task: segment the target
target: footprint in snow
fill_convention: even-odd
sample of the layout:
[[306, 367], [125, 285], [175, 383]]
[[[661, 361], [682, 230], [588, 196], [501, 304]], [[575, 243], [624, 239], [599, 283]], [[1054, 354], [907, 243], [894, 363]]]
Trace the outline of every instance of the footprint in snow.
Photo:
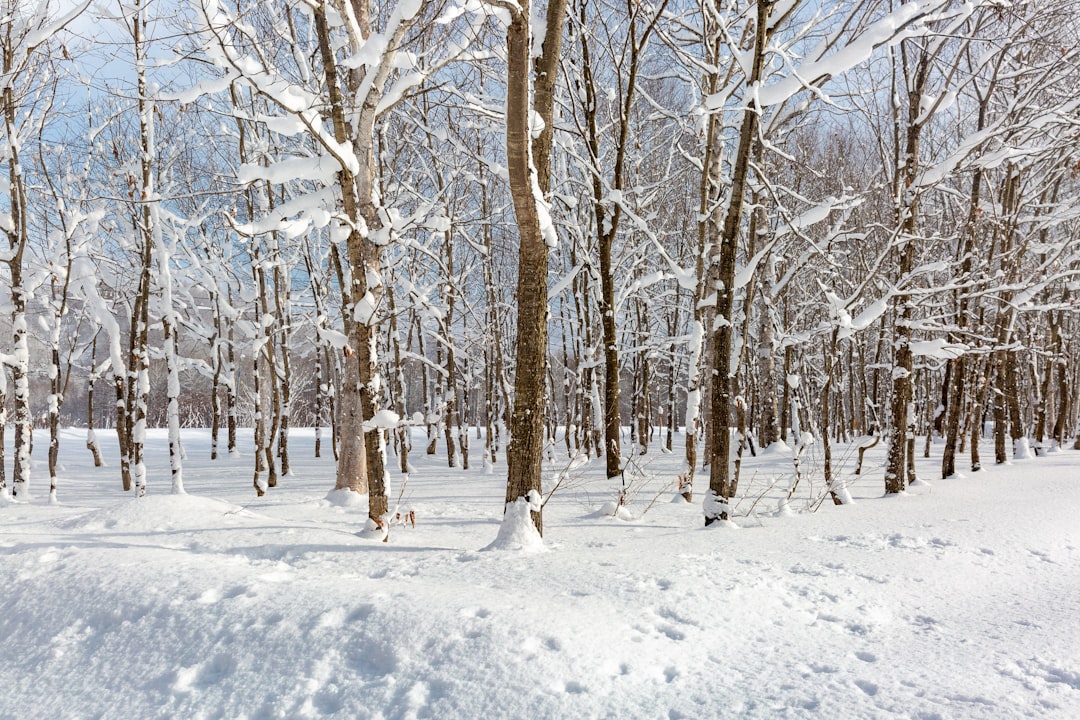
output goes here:
[[367, 620], [374, 610], [374, 606], [370, 604], [365, 604], [359, 606], [352, 610], [346, 618], [345, 621], [350, 624], [360, 622]]
[[798, 564], [790, 568], [789, 573], [797, 575], [802, 575], [814, 577], [822, 577], [826, 574], [817, 568], [809, 568]]
[[855, 657], [864, 662], [871, 663], [877, 662], [877, 656], [869, 652], [860, 651], [855, 652]]
[[917, 615], [912, 620], [913, 624], [919, 627], [924, 632], [936, 631], [939, 623], [935, 618], [923, 615]]
[[692, 620], [682, 615], [673, 609], [664, 607], [655, 611], [658, 616], [673, 623], [681, 625], [687, 625], [695, 627], [700, 627], [700, 625]]
[[674, 641], [682, 641], [686, 639], [686, 634], [672, 626], [664, 625], [660, 625], [656, 628], [661, 634]]
[[459, 616], [463, 619], [478, 619], [482, 620], [487, 618], [491, 615], [491, 611], [486, 608], [480, 607], [478, 608], [464, 608], [459, 611]]
[[319, 690], [312, 698], [312, 703], [322, 715], [335, 715], [342, 711], [344, 707], [344, 700], [342, 690], [336, 683], [331, 683], [322, 687]]
[[1022, 671], [1022, 676], [1008, 669], [999, 671], [1004, 675], [1024, 679], [1028, 682], [1035, 679], [1039, 680], [1050, 685], [1060, 685], [1080, 692], [1080, 673], [1073, 669], [1061, 667], [1060, 663], [1055, 663], [1044, 661], [1038, 658], [1030, 658], [1032, 659], [1015, 661], [1016, 666]]
[[418, 681], [413, 684], [405, 695], [405, 699], [407, 704], [407, 710], [410, 711], [418, 717], [423, 717], [420, 713], [428, 705], [430, 697], [430, 689], [427, 683], [423, 681]]
[[868, 696], [874, 696], [878, 693], [879, 689], [878, 685], [872, 682], [864, 680], [854, 680], [854, 684]]
[[237, 585], [229, 590], [223, 595], [223, 599], [233, 599], [245, 595], [250, 594], [250, 591], [248, 587], [244, 585]]
[[867, 574], [857, 574], [856, 576], [860, 578], [876, 584], [883, 585], [889, 583], [889, 579]]

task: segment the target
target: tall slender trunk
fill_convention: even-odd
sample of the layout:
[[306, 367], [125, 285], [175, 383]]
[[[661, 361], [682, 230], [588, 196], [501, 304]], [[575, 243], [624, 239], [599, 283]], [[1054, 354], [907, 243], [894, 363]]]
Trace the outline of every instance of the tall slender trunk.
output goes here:
[[[760, 314], [757, 357], [758, 361], [758, 374], [761, 390], [761, 398], [760, 405], [762, 413], [758, 427], [759, 447], [767, 447], [780, 439], [780, 423], [778, 406], [777, 387], [775, 377], [775, 347], [773, 320], [771, 314], [772, 298], [768, 297]], [[769, 284], [767, 279], [765, 285]]]
[[290, 347], [292, 332], [291, 318], [290, 275], [283, 266], [285, 258], [280, 258], [274, 267], [274, 308], [280, 324], [277, 344], [279, 361], [276, 372], [280, 396], [276, 450], [281, 476], [289, 476], [291, 472], [289, 449], [289, 435], [291, 424], [292, 396], [291, 394], [292, 370]]
[[[369, 501], [369, 518], [380, 527], [388, 510], [382, 436], [378, 431], [366, 432], [365, 423], [374, 417], [378, 399], [375, 395], [378, 376], [374, 329], [375, 315], [382, 297], [381, 252], [375, 236], [383, 231], [382, 219], [375, 204], [375, 122], [385, 76], [375, 76], [363, 96], [357, 95], [366, 73], [376, 69], [355, 68], [348, 71], [346, 85], [353, 97], [345, 98], [339, 79], [337, 62], [332, 45], [325, 4], [320, 3], [313, 14], [329, 100], [329, 113], [337, 143], [350, 142], [357, 161], [356, 172], [343, 165], [337, 173], [342, 205], [349, 230], [346, 242], [349, 269], [347, 286], [342, 286], [348, 342], [344, 360], [344, 373], [340, 403], [340, 446], [336, 488], [368, 493]], [[361, 0], [350, 0], [351, 9], [362, 37], [349, 36], [353, 50], [358, 51], [370, 32], [370, 8]], [[387, 50], [378, 72], [389, 72], [387, 62], [394, 54]], [[400, 39], [387, 40], [394, 51]]]
[[[32, 441], [32, 421], [29, 402], [29, 355], [26, 310], [26, 290], [23, 285], [23, 258], [29, 237], [25, 184], [19, 154], [16, 99], [11, 82], [6, 82], [2, 94], [7, 152], [9, 200], [11, 226], [6, 229], [9, 251], [5, 259], [9, 269], [13, 350], [10, 361], [15, 407], [15, 434], [12, 496], [27, 495], [30, 476], [30, 445]], [[13, 71], [17, 58], [9, 37], [3, 45], [3, 68], [5, 78]]]
[[91, 370], [88, 378], [86, 406], [87, 424], [86, 447], [92, 454], [95, 467], [103, 467], [103, 462], [95, 431], [95, 386], [97, 377], [96, 360], [97, 335], [95, 333], [91, 348]]
[[[514, 404], [511, 419], [506, 503], [528, 496], [535, 509], [542, 489], [541, 473], [544, 439], [545, 396], [547, 373], [547, 286], [549, 241], [554, 245], [555, 233], [549, 216], [541, 220], [540, 194], [550, 191], [554, 93], [561, 42], [565, 0], [551, 0], [548, 5], [543, 47], [535, 62], [538, 70], [534, 106], [530, 88], [530, 9], [528, 0], [522, 0], [512, 13], [507, 35], [506, 142], [507, 164], [512, 201], [519, 231], [517, 345]], [[543, 124], [539, 136], [530, 144], [530, 114], [534, 109]], [[543, 531], [541, 510], [531, 512], [538, 533]]]
[[215, 291], [213, 295], [214, 317], [214, 332], [210, 344], [214, 360], [214, 369], [211, 382], [211, 450], [210, 454], [211, 460], [217, 460], [221, 425], [221, 380], [224, 367], [223, 353], [224, 347], [221, 341], [223, 324], [220, 294]]
[[[949, 361], [951, 370], [948, 382], [948, 396], [945, 427], [945, 445], [942, 461], [942, 477], [947, 478], [955, 475], [955, 459], [960, 433], [960, 426], [968, 364], [966, 358], [962, 355]], [[973, 176], [967, 216], [961, 250], [960, 278], [966, 279], [972, 271], [978, 232], [979, 207], [984, 171], [978, 168]], [[963, 339], [958, 335], [965, 330], [969, 322], [966, 297], [957, 291], [956, 296], [958, 339]], [[980, 127], [985, 123], [985, 102], [980, 108], [979, 123]]]
[[844, 501], [837, 479], [833, 474], [831, 441], [829, 430], [832, 395], [832, 388], [835, 377], [835, 369], [837, 354], [838, 328], [834, 328], [827, 343], [823, 342], [823, 351], [825, 360], [824, 379], [820, 395], [821, 399], [821, 440], [823, 447], [823, 473], [826, 486], [834, 505], [842, 505]]
[[407, 416], [405, 371], [401, 351], [401, 341], [392, 283], [388, 284], [386, 293], [389, 316], [390, 344], [393, 355], [393, 368], [391, 372], [391, 388], [395, 411], [399, 418], [398, 426], [393, 430], [395, 437], [394, 443], [397, 453], [400, 472], [404, 475], [409, 471], [408, 453], [410, 449], [409, 426]]
[[[226, 404], [227, 450], [230, 456], [238, 455], [237, 438], [237, 383], [234, 329], [234, 324], [229, 322], [225, 367]], [[230, 289], [229, 300], [231, 307], [232, 301], [232, 294]]]
[[[506, 143], [511, 192], [520, 241], [518, 264], [517, 303], [517, 362], [514, 385], [514, 402], [510, 424], [510, 442], [507, 455], [508, 473], [506, 500], [507, 504], [542, 491], [541, 476], [544, 436], [545, 391], [547, 375], [547, 302], [548, 246], [545, 241], [537, 204], [536, 177], [530, 150], [529, 117], [532, 106], [529, 90], [530, 55], [529, 0], [522, 0], [519, 12], [513, 13], [507, 32], [507, 49], [508, 53]], [[538, 510], [531, 515], [538, 532], [543, 532], [542, 513]]]
[[[897, 240], [900, 255], [896, 277], [902, 282], [914, 270], [916, 253], [916, 232], [919, 212], [917, 192], [914, 185], [920, 166], [921, 131], [925, 120], [921, 118], [923, 95], [930, 73], [929, 57], [921, 50], [912, 78], [903, 77], [911, 84], [907, 87], [906, 106], [894, 108], [894, 112], [906, 111], [902, 126], [899, 116], [895, 122], [897, 144], [902, 130], [904, 134], [903, 150], [897, 152], [893, 190], [897, 216]], [[913, 355], [911, 347], [914, 306], [910, 295], [900, 293], [897, 297], [893, 334], [894, 357], [891, 408], [890, 438], [885, 475], [885, 490], [888, 494], [903, 492], [914, 478], [908, 458], [910, 444], [914, 440], [913, 373]]]
[[[737, 489], [730, 465], [730, 414], [732, 406], [731, 381], [734, 369], [731, 365], [734, 334], [733, 318], [736, 253], [752, 153], [760, 119], [760, 110], [754, 97], [748, 91], [733, 168], [730, 200], [725, 217], [722, 233], [713, 249], [713, 263], [717, 268], [719, 280], [716, 295], [716, 329], [713, 336], [713, 361], [710, 397], [712, 432], [709, 450], [710, 476], [709, 492], [703, 507], [706, 525], [729, 518], [731, 501]], [[774, 3], [758, 0], [752, 62], [746, 88], [753, 88], [761, 81], [770, 33], [769, 22]]]
[[4, 364], [0, 363], [0, 500], [8, 500], [10, 496], [6, 467], [6, 449], [7, 405], [8, 371]]

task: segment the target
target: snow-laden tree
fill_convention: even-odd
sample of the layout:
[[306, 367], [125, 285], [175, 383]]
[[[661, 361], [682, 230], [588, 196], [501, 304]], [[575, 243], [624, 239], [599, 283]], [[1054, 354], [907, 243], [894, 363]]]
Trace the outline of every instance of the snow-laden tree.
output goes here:
[[555, 91], [565, 11], [565, 0], [549, 0], [539, 52], [533, 52], [533, 12], [528, 0], [488, 0], [510, 14], [507, 28], [506, 135], [507, 172], [519, 236], [517, 299], [517, 341], [513, 407], [510, 424], [510, 442], [507, 454], [508, 475], [506, 505], [528, 502], [536, 530], [542, 534], [541, 494], [548, 359], [548, 257], [557, 240], [546, 195], [551, 189], [551, 158]]
[[[246, 167], [245, 178], [251, 182], [303, 175], [325, 188], [276, 207], [249, 223], [245, 231], [254, 234], [277, 231], [288, 221], [295, 234], [297, 222], [315, 229], [330, 226], [332, 242], [345, 244], [342, 297], [345, 337], [343, 379], [337, 408], [340, 415], [337, 487], [368, 493], [371, 523], [382, 525], [388, 506], [381, 428], [390, 418], [378, 411], [382, 383], [377, 370], [376, 327], [383, 309], [384, 285], [382, 262], [383, 248], [393, 240], [393, 219], [380, 198], [377, 173], [377, 127], [383, 115], [435, 71], [463, 52], [475, 34], [471, 28], [485, 18], [473, 8], [444, 8], [418, 0], [405, 0], [384, 9], [364, 0], [301, 2], [275, 1], [230, 4], [211, 0], [198, 0], [191, 5], [202, 36], [199, 49], [219, 70], [221, 76], [196, 90], [204, 92], [239, 83], [262, 99], [266, 111], [244, 120], [266, 125], [272, 133], [309, 138], [311, 151], [307, 157], [281, 158], [271, 165]], [[428, 27], [447, 28], [438, 40], [429, 36]]]
[[[746, 441], [741, 421], [732, 426], [731, 413], [740, 399], [733, 391], [740, 353], [737, 337], [735, 293], [751, 281], [760, 250], [744, 269], [738, 269], [738, 252], [745, 230], [747, 194], [755, 184], [775, 199], [782, 195], [765, 170], [758, 152], [774, 143], [776, 134], [806, 111], [808, 100], [825, 95], [826, 84], [868, 60], [877, 49], [925, 33], [928, 24], [970, 14], [972, 6], [967, 3], [952, 9], [950, 2], [908, 3], [893, 9], [842, 4], [823, 11], [808, 4], [762, 0], [707, 12], [721, 27], [720, 37], [739, 53], [740, 61], [720, 90], [705, 98], [704, 109], [715, 114], [731, 102], [736, 102], [737, 134], [733, 138], [725, 191], [711, 206], [707, 248], [714, 275], [708, 291], [715, 292], [711, 346], [710, 427], [708, 446], [711, 488], [705, 502], [706, 524], [729, 518], [730, 500], [737, 492], [737, 477], [730, 466], [732, 430], [738, 430], [740, 448]], [[800, 227], [809, 221], [789, 214], [788, 227]], [[713, 172], [721, 170], [720, 153], [714, 153]], [[767, 64], [766, 60], [775, 54], [781, 61]], [[712, 179], [711, 188], [721, 184]]]
[[[84, 10], [88, 2], [82, 2], [61, 12], [48, 0], [32, 3], [4, 0], [0, 4], [0, 107], [3, 128], [0, 140], [0, 161], [6, 169], [0, 182], [0, 227], [8, 240], [1, 257], [8, 270], [10, 300], [8, 305], [13, 331], [10, 353], [3, 353], [4, 374], [10, 366], [13, 388], [15, 434], [12, 494], [26, 496], [28, 492], [32, 422], [30, 406], [27, 306], [30, 300], [25, 283], [25, 261], [30, 240], [29, 193], [25, 167], [29, 159], [23, 156], [26, 145], [38, 137], [42, 126], [51, 120], [47, 113], [49, 88], [54, 76], [50, 61], [55, 37]], [[0, 492], [8, 493], [4, 483]]]

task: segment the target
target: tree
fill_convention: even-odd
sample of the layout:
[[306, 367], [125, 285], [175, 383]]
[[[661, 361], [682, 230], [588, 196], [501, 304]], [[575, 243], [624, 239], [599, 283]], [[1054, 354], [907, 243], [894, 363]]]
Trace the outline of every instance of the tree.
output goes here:
[[[419, 37], [413, 32], [436, 7], [420, 0], [403, 0], [383, 13], [367, 0], [318, 0], [311, 8], [314, 67], [308, 66], [305, 54], [291, 52], [299, 40], [291, 4], [270, 0], [253, 6], [287, 22], [267, 22], [264, 38], [256, 24], [236, 22], [237, 14], [214, 1], [202, 4], [201, 28], [205, 39], [200, 48], [231, 81], [241, 81], [289, 120], [287, 134], [307, 136], [312, 152], [301, 161], [309, 174], [337, 195], [330, 208], [316, 190], [312, 200], [281, 204], [253, 223], [250, 231], [273, 232], [299, 212], [312, 227], [324, 227], [329, 209], [332, 240], [344, 242], [344, 256], [339, 275], [343, 322], [346, 338], [341, 391], [337, 398], [339, 451], [336, 487], [369, 495], [369, 516], [373, 526], [382, 526], [388, 509], [387, 480], [381, 433], [375, 423], [382, 385], [378, 373], [376, 331], [383, 303], [382, 251], [392, 238], [393, 224], [379, 194], [376, 131], [381, 117], [409, 92], [467, 48], [473, 32], [462, 32], [466, 40], [443, 44], [442, 51], [420, 61], [420, 54], [399, 55]], [[248, 180], [273, 180], [276, 167], [252, 168]], [[334, 167], [332, 180], [321, 171], [323, 158]], [[262, 119], [280, 129], [272, 116]], [[283, 65], [291, 65], [293, 72], [283, 72]]]
[[[530, 91], [531, 29], [529, 0], [497, 3], [511, 13], [507, 34], [506, 147], [511, 196], [518, 227], [519, 242], [517, 296], [517, 345], [513, 408], [510, 425], [510, 442], [507, 455], [508, 476], [506, 498], [507, 505], [541, 492], [547, 369], [547, 285], [549, 248], [555, 245], [557, 237], [543, 194], [551, 189], [551, 158], [556, 72], [561, 46], [565, 0], [549, 0], [543, 46], [535, 64], [535, 89]], [[530, 117], [534, 110], [543, 127], [534, 139], [530, 139]], [[539, 533], [543, 531], [541, 510], [535, 510], [531, 517]]]
[[[732, 173], [730, 197], [720, 237], [713, 245], [712, 262], [717, 272], [715, 313], [717, 326], [713, 336], [713, 360], [710, 399], [713, 426], [709, 451], [710, 473], [709, 492], [704, 503], [705, 524], [709, 525], [719, 520], [728, 520], [730, 511], [729, 501], [735, 494], [736, 486], [732, 479], [730, 465], [730, 412], [732, 405], [730, 381], [734, 326], [733, 309], [736, 254], [743, 213], [743, 206], [752, 153], [758, 130], [760, 115], [757, 99], [751, 95], [745, 99], [746, 107], [743, 113]], [[760, 0], [756, 3], [756, 17], [753, 27], [752, 57], [745, 85], [752, 90], [762, 81], [768, 43], [776, 26], [772, 14], [775, 2]]]
[[0, 195], [7, 197], [7, 207], [0, 206], [0, 228], [8, 239], [8, 250], [3, 258], [9, 273], [13, 335], [11, 354], [4, 357], [4, 364], [11, 368], [13, 387], [15, 433], [12, 495], [26, 495], [30, 476], [30, 452], [32, 429], [30, 406], [27, 312], [28, 296], [24, 281], [24, 261], [30, 239], [28, 204], [29, 195], [22, 154], [24, 142], [38, 134], [38, 129], [45, 120], [36, 104], [36, 96], [49, 75], [47, 48], [50, 40], [75, 19], [89, 4], [88, 0], [77, 5], [66, 13], [54, 17], [48, 2], [29, 11], [16, 0], [1, 0], [0, 17], [4, 18], [3, 31], [0, 35], [0, 113], [4, 125], [0, 161], [7, 167], [0, 184]]

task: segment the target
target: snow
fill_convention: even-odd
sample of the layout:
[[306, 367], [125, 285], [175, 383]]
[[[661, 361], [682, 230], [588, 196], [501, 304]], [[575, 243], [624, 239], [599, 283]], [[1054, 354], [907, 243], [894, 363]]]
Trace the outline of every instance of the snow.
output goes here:
[[545, 550], [544, 543], [531, 518], [531, 513], [541, 509], [541, 499], [536, 490], [531, 490], [527, 498], [522, 497], [506, 505], [504, 517], [500, 525], [498, 534], [494, 542], [487, 546], [483, 550], [495, 550], [541, 552]]
[[267, 181], [273, 184], [282, 184], [294, 179], [315, 180], [329, 184], [341, 167], [334, 158], [325, 155], [310, 157], [292, 157], [277, 161], [267, 166], [257, 163], [242, 164], [237, 171], [237, 181], [242, 184], [248, 184], [260, 181]]
[[339, 331], [324, 327], [321, 325], [316, 325], [315, 328], [320, 339], [328, 343], [337, 350], [341, 350], [348, 346], [348, 337]]
[[862, 330], [869, 326], [884, 314], [888, 308], [888, 298], [880, 298], [869, 305], [857, 316], [851, 320], [846, 327], [842, 328], [838, 337], [842, 339], [852, 336], [854, 333]]
[[370, 420], [365, 422], [365, 430], [369, 431], [374, 428], [389, 429], [397, 427], [400, 421], [400, 415], [388, 409], [384, 409], [376, 412]]
[[969, 348], [966, 344], [960, 343], [950, 343], [941, 337], [930, 341], [910, 341], [909, 346], [913, 355], [918, 356], [929, 357], [943, 360], [954, 359], [964, 354]]
[[1014, 449], [1013, 456], [1013, 460], [1025, 460], [1033, 458], [1034, 454], [1031, 448], [1031, 443], [1027, 437], [1021, 437], [1014, 440], [1013, 445]]
[[826, 57], [805, 61], [790, 75], [758, 91], [758, 102], [763, 107], [776, 105], [785, 101], [809, 85], [825, 77], [837, 77], [867, 60], [878, 46], [899, 42], [910, 33], [905, 29], [925, 11], [918, 1], [901, 4], [897, 9], [874, 22], [850, 42]]
[[782, 439], [777, 439], [776, 441], [761, 450], [762, 453], [767, 454], [782, 455], [789, 458], [793, 452], [792, 448]]
[[[532, 534], [526, 502], [510, 506], [504, 521], [505, 466], [500, 459], [494, 473], [447, 470], [444, 457], [415, 454], [404, 501], [416, 512], [416, 527], [393, 525], [387, 544], [360, 537], [368, 515], [363, 495], [333, 493], [333, 461], [312, 458], [313, 429], [297, 429], [290, 436], [295, 473], [259, 499], [251, 489], [251, 433], [241, 435], [242, 456], [209, 461], [209, 431], [184, 429], [186, 497], [169, 495], [167, 433], [147, 429], [148, 495], [137, 500], [119, 490], [115, 435], [97, 430], [108, 467], [94, 468], [80, 428], [61, 436], [60, 506], [41, 501], [0, 503], [0, 654], [7, 662], [0, 717], [127, 718], [572, 718], [1051, 718], [1080, 718], [1080, 522], [1079, 452], [1068, 450], [923, 486], [883, 502], [884, 443], [868, 451], [862, 475], [853, 477], [854, 446], [832, 446], [838, 477], [857, 504], [834, 508], [820, 480], [820, 442], [806, 449], [799, 492], [778, 512], [792, 460], [780, 452], [744, 458], [739, 494], [730, 505], [738, 532], [704, 530], [700, 504], [669, 503], [683, 450], [641, 458], [646, 473], [623, 521], [595, 512], [618, 496], [598, 459], [583, 465], [544, 507], [544, 539]], [[918, 474], [933, 478], [941, 459], [919, 455]], [[36, 437], [34, 461], [43, 463], [47, 437]], [[545, 465], [547, 477], [566, 464]]]

